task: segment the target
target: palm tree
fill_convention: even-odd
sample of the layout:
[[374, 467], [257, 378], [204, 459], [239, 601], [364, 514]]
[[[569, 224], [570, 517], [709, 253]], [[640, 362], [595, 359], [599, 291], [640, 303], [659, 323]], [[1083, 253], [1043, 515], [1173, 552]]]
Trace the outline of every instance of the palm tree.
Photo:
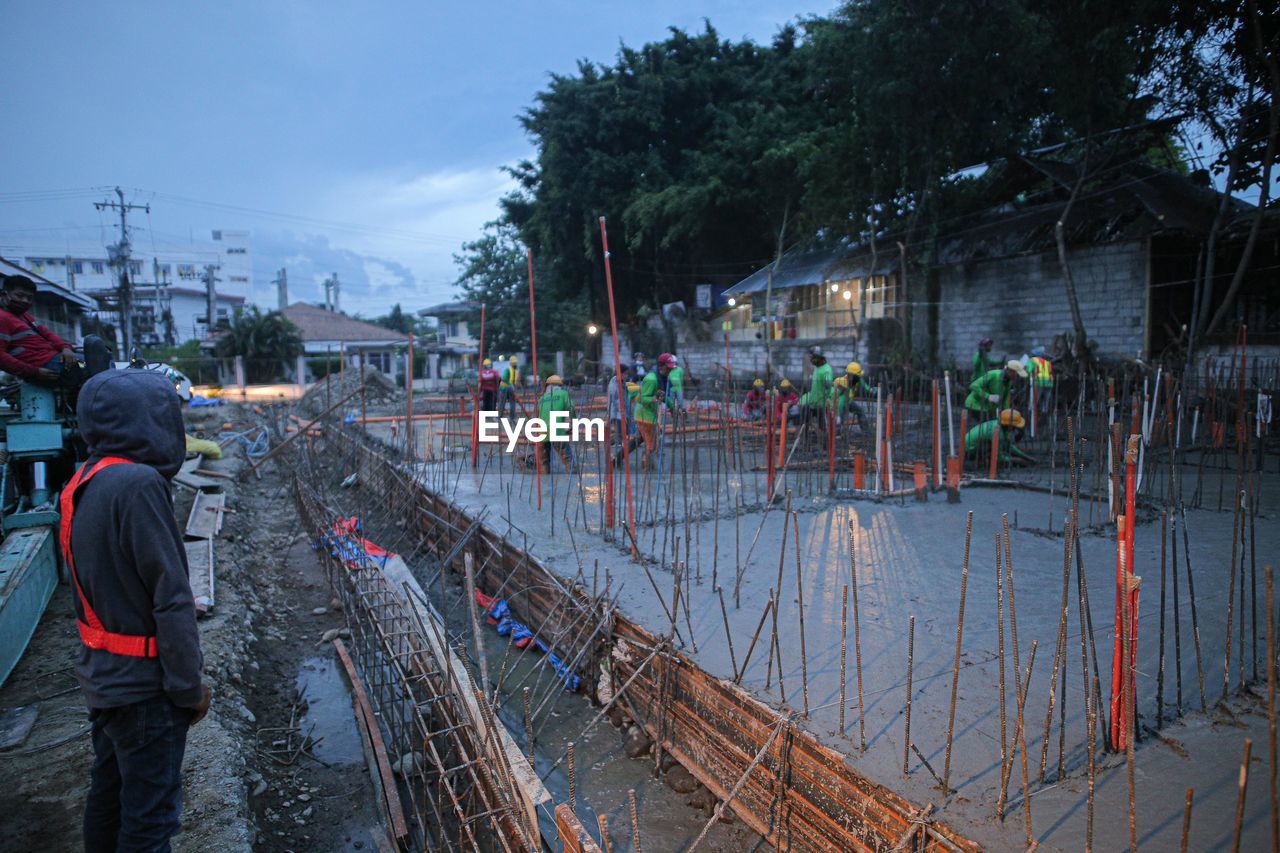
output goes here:
[[248, 382], [255, 383], [274, 381], [282, 374], [282, 366], [296, 358], [302, 351], [301, 334], [297, 327], [277, 311], [263, 313], [255, 305], [247, 311], [238, 312], [226, 333], [215, 344], [215, 355], [224, 357], [243, 356]]

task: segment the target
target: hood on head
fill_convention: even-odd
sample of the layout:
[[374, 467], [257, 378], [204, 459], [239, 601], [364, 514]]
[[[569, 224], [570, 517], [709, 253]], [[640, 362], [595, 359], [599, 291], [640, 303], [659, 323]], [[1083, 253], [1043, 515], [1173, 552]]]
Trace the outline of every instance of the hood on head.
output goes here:
[[81, 390], [77, 405], [80, 432], [93, 456], [120, 456], [153, 467], [169, 480], [177, 473], [185, 457], [185, 434], [180, 400], [171, 381], [158, 372], [136, 369], [106, 371], [91, 378]]

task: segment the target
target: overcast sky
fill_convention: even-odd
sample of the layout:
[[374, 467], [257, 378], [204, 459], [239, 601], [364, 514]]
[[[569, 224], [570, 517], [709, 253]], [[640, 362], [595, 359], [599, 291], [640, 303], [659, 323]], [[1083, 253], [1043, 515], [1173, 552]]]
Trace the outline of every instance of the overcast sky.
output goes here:
[[499, 168], [531, 155], [533, 149], [515, 119], [555, 72], [572, 73], [579, 58], [611, 62], [621, 41], [634, 46], [663, 37], [669, 25], [698, 31], [707, 17], [723, 37], [767, 42], [788, 19], [830, 11], [835, 0], [650, 0], [646, 2], [377, 2], [352, 3], [225, 0], [214, 3], [4, 1], [0, 108], [7, 128], [0, 165], [0, 254], [63, 253], [78, 244], [115, 241], [118, 232], [92, 206], [113, 185], [152, 210], [134, 215], [136, 251], [146, 253], [151, 244], [207, 239], [212, 228], [252, 230], [257, 300], [273, 308], [274, 296], [265, 285], [280, 266], [288, 266], [292, 299], [321, 299], [317, 281], [334, 270], [344, 282], [343, 309], [373, 316], [399, 300], [407, 310], [450, 298], [455, 272], [451, 255], [497, 213], [497, 200], [511, 185]]

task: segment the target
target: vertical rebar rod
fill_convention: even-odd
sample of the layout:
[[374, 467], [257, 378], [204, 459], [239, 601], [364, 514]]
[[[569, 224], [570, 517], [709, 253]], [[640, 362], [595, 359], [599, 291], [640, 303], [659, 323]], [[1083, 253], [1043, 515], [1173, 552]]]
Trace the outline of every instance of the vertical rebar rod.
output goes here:
[[857, 584], [856, 553], [856, 542], [853, 519], [849, 520], [850, 537], [851, 577], [850, 589], [852, 594], [855, 654], [855, 675], [857, 682], [859, 725], [859, 742], [861, 751], [866, 752], [864, 699], [863, 694], [862, 659], [860, 641], [860, 623]]
[[635, 789], [628, 789], [628, 796], [629, 808], [632, 828], [633, 850], [637, 853], [642, 853], [640, 826], [638, 815], [638, 807]]
[[973, 511], [968, 511], [966, 521], [966, 528], [956, 635], [956, 640], [945, 752], [943, 779], [943, 795], [949, 793], [949, 778], [953, 744], [954, 726], [964, 622], [973, 516]]
[[792, 518], [796, 560], [796, 581], [799, 618], [800, 642], [802, 677], [802, 691], [803, 713], [806, 720], [809, 716], [809, 698], [806, 635], [805, 628], [805, 611], [803, 591], [803, 576], [800, 555], [800, 547], [798, 523], [798, 513], [792, 512]]
[[848, 600], [849, 589], [847, 584], [842, 584], [841, 632], [839, 667], [839, 702], [838, 733], [843, 736], [845, 730], [846, 710], [847, 675], [846, 668], [847, 646]]
[[910, 737], [910, 726], [913, 682], [914, 642], [915, 615], [909, 617], [909, 625], [907, 647], [907, 662], [906, 697], [904, 721], [903, 774], [904, 778], [909, 775]]
[[1238, 794], [1234, 818], [1233, 828], [1232, 853], [1239, 853], [1242, 833], [1242, 826], [1247, 790], [1252, 743], [1251, 739], [1246, 738], [1244, 742], [1243, 753], [1238, 775]]

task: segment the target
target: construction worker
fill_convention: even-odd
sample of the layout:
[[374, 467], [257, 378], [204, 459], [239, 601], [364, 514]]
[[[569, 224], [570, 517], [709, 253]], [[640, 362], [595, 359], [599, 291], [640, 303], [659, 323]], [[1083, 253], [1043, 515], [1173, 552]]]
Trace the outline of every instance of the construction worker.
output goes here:
[[568, 437], [568, 432], [551, 430], [553, 413], [566, 412], [571, 421], [574, 416], [575, 408], [568, 392], [563, 386], [562, 378], [556, 374], [552, 374], [546, 380], [545, 389], [538, 402], [538, 415], [548, 427], [548, 438], [541, 443], [540, 451], [547, 471], [550, 472], [550, 457], [553, 444], [569, 472], [574, 469], [574, 456], [571, 442], [551, 441], [553, 433], [556, 437]]
[[1046, 357], [1044, 346], [1038, 346], [1033, 348], [1026, 364], [1033, 384], [1036, 389], [1038, 411], [1043, 415], [1047, 415], [1052, 408], [1052, 399], [1054, 387], [1053, 365], [1050, 359]]
[[793, 414], [799, 400], [799, 395], [790, 381], [784, 377], [775, 392], [775, 420], [786, 418], [789, 414]]
[[[519, 377], [518, 361], [516, 355], [510, 355], [500, 370], [499, 399], [499, 409], [506, 408], [508, 419], [515, 421], [516, 413], [516, 392], [518, 387]], [[498, 361], [502, 362], [501, 356]]]
[[998, 427], [1001, 431], [999, 442], [999, 459], [1002, 464], [1034, 464], [1037, 460], [1017, 447], [1017, 441], [1026, 425], [1025, 420], [1017, 410], [1005, 409], [999, 413], [999, 418], [983, 422], [968, 430], [964, 440], [964, 448], [967, 456], [977, 456], [990, 448], [993, 433]]
[[995, 367], [996, 365], [990, 354], [993, 344], [992, 339], [985, 337], [978, 342], [977, 350], [972, 360], [972, 380], [975, 380]]
[[741, 409], [743, 417], [748, 420], [758, 420], [764, 416], [767, 396], [764, 381], [757, 377], [753, 382], [751, 388], [745, 396]]
[[482, 364], [482, 369], [479, 374], [479, 385], [481, 393], [481, 411], [496, 411], [497, 395], [500, 382], [500, 375], [497, 370], [493, 369], [491, 359], [485, 358]]
[[78, 373], [79, 364], [72, 346], [46, 327], [34, 321], [28, 313], [35, 301], [37, 287], [32, 279], [21, 275], [6, 276], [3, 284], [4, 306], [0, 313], [0, 368], [16, 377], [47, 386], [57, 385], [63, 378], [64, 373]]
[[662, 387], [662, 379], [666, 378], [674, 367], [675, 363], [671, 355], [664, 353], [658, 357], [656, 369], [645, 374], [640, 384], [635, 411], [635, 420], [638, 433], [645, 446], [641, 467], [647, 469], [653, 456], [658, 450], [657, 420], [659, 407], [663, 406], [672, 407]]
[[995, 417], [997, 411], [1011, 407], [1012, 391], [1014, 381], [1019, 378], [1026, 379], [1028, 375], [1026, 368], [1016, 359], [1010, 359], [1003, 368], [993, 369], [974, 379], [970, 386], [970, 391], [965, 402], [965, 407], [972, 413], [975, 424]]
[[671, 353], [670, 358], [673, 366], [668, 375], [666, 393], [673, 411], [683, 415], [685, 411], [683, 387], [685, 374], [683, 368], [679, 363], [678, 356]]
[[866, 431], [867, 427], [866, 416], [857, 400], [860, 393], [870, 396], [874, 390], [864, 382], [862, 366], [857, 362], [851, 362], [847, 365], [845, 374], [837, 379], [832, 394], [833, 406], [838, 425], [842, 423], [846, 413], [854, 419], [861, 430]]
[[[606, 401], [607, 417], [610, 423], [611, 431], [611, 440], [621, 442], [626, 434], [625, 428], [630, 422], [629, 407], [626, 402], [626, 394], [619, 391], [618, 376], [620, 375], [623, 383], [622, 388], [626, 387], [630, 373], [630, 367], [624, 364], [610, 376], [606, 391]], [[624, 417], [626, 422], [624, 426]]]
[[60, 547], [72, 580], [75, 613], [81, 640], [75, 671], [88, 707], [94, 756], [83, 824], [85, 850], [169, 850], [169, 838], [180, 830], [182, 814], [181, 768], [189, 727], [201, 722], [210, 707], [211, 692], [201, 679], [202, 655], [185, 549], [173, 512], [170, 481], [183, 463], [186, 446], [180, 401], [169, 378], [148, 370], [108, 370], [93, 377], [82, 388], [76, 408], [81, 432], [90, 456], [62, 491]]
[[832, 367], [828, 364], [820, 346], [812, 346], [810, 350], [810, 360], [813, 367], [810, 389], [800, 399], [801, 416], [805, 421], [816, 419], [819, 430], [825, 428], [825, 413], [830, 400], [834, 379]]

